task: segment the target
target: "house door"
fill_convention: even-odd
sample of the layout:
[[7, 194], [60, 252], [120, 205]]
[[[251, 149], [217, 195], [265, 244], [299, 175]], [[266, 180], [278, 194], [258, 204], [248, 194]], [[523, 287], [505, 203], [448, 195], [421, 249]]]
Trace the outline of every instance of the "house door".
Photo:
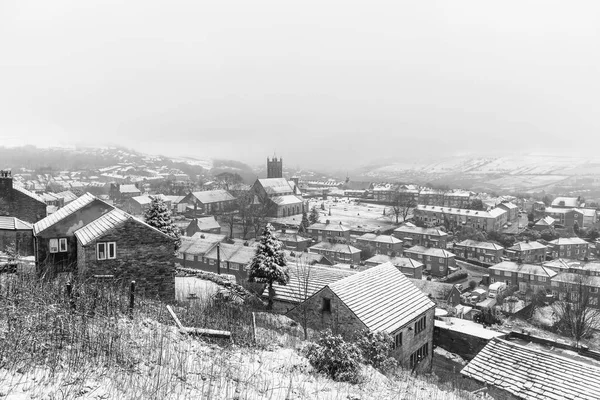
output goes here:
[[523, 282], [519, 282], [519, 291], [524, 292], [528, 291], [527, 290], [527, 283]]

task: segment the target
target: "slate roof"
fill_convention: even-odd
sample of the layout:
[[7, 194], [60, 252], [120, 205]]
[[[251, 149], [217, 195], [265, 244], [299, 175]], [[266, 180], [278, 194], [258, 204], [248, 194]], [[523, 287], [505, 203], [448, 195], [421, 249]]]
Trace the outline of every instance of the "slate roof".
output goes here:
[[293, 195], [285, 195], [283, 196], [277, 196], [270, 198], [275, 204], [280, 205], [298, 204], [303, 202], [297, 196]]
[[132, 217], [128, 214], [118, 209], [113, 209], [113, 210], [105, 214], [81, 228], [75, 231], [75, 236], [79, 241], [84, 246], [105, 234], [116, 227], [118, 227]]
[[481, 382], [504, 390], [519, 398], [535, 400], [562, 399], [573, 399], [588, 400], [597, 399], [600, 392], [600, 367], [577, 360], [558, 355], [551, 352], [524, 346], [516, 343], [500, 339], [492, 339], [473, 359], [469, 364], [462, 369], [461, 374]]
[[394, 266], [399, 267], [417, 268], [424, 267], [422, 263], [416, 260], [406, 257], [393, 257], [383, 254], [379, 254], [372, 257], [365, 261], [366, 264], [382, 264], [388, 262], [392, 263]]
[[508, 261], [504, 261], [489, 267], [490, 270], [507, 271], [515, 273], [519, 273], [538, 276], [548, 277], [552, 277], [556, 275], [556, 272], [549, 268], [544, 266], [529, 264], [521, 264], [516, 262]]
[[423, 235], [442, 236], [447, 236], [447, 233], [439, 229], [435, 228], [429, 228], [419, 227], [412, 225], [404, 225], [399, 227], [394, 230], [394, 232], [403, 233], [411, 233]]
[[596, 288], [600, 287], [600, 276], [588, 276], [576, 273], [561, 273], [552, 278], [552, 282], [557, 282], [573, 284], [577, 284], [581, 283], [584, 286], [592, 287], [596, 287]]
[[228, 191], [220, 189], [218, 190], [194, 192], [190, 194], [197, 199], [200, 203], [207, 204], [220, 202], [227, 201], [231, 201], [235, 200], [235, 197], [231, 195]]
[[519, 242], [510, 247], [508, 250], [523, 251], [541, 249], [547, 249], [547, 246], [544, 245], [536, 241], [531, 241], [527, 242]]
[[[552, 202], [551, 206], [553, 207], [566, 207], [573, 208], [578, 207], [578, 198], [576, 197], [556, 197]], [[560, 203], [561, 201], [565, 204], [561, 206]]]
[[268, 195], [275, 195], [280, 194], [282, 195], [288, 193], [293, 193], [294, 190], [286, 178], [267, 178], [265, 179], [258, 179], [258, 181]]
[[510, 202], [506, 202], [498, 204], [498, 207], [503, 206], [501, 207], [506, 207], [508, 209], [518, 209], [518, 206]]
[[189, 225], [191, 225], [196, 224], [197, 228], [202, 231], [202, 230], [206, 230], [217, 229], [221, 227], [219, 223], [217, 222], [213, 216], [208, 216], [210, 217], [204, 217], [195, 219], [191, 221]]
[[41, 197], [34, 193], [20, 186], [14, 184], [13, 189], [18, 191], [40, 202], [45, 204], [44, 200]]
[[417, 245], [405, 250], [405, 253], [412, 253], [421, 254], [429, 256], [439, 257], [446, 258], [451, 257], [455, 257], [455, 254], [443, 249], [437, 248], [429, 248]]
[[88, 193], [86, 193], [75, 200], [66, 205], [54, 213], [41, 220], [37, 222], [33, 225], [34, 233], [36, 235], [53, 225], [65, 218], [81, 209], [96, 200], [101, 201], [94, 196]]
[[122, 193], [141, 193], [141, 192], [136, 186], [131, 184], [126, 184], [128, 185], [120, 185], [119, 188], [119, 192]]
[[506, 212], [506, 210], [499, 208], [495, 208], [491, 210], [487, 211], [473, 210], [456, 208], [435, 206], [421, 205], [417, 205], [416, 210], [420, 211], [435, 212], [441, 213], [440, 215], [444, 214], [453, 215], [470, 216], [488, 218], [496, 218]]
[[350, 231], [350, 228], [347, 227], [341, 224], [331, 223], [328, 224], [324, 223], [316, 223], [309, 226], [308, 229], [313, 230], [335, 231], [341, 232]]
[[406, 276], [390, 263], [385, 263], [350, 276], [328, 285], [331, 290], [356, 316], [370, 331], [383, 331], [392, 333], [404, 326], [409, 322], [435, 306], [433, 302], [416, 287]]
[[215, 234], [205, 233], [197, 233], [190, 237], [181, 237], [182, 242], [178, 252], [181, 253], [193, 255], [203, 255], [213, 248], [216, 244], [226, 239], [226, 235]]
[[359, 253], [362, 251], [357, 248], [347, 244], [340, 243], [320, 242], [309, 248], [310, 251], [311, 249], [318, 250], [325, 250], [332, 251], [340, 253], [351, 254]]
[[[250, 263], [256, 252], [256, 248], [252, 246], [245, 246], [242, 244], [238, 244], [220, 243], [220, 258], [221, 262], [232, 262], [245, 265]], [[217, 251], [216, 246], [213, 246], [204, 256], [211, 259], [217, 259]]]
[[373, 242], [377, 242], [389, 244], [395, 244], [402, 243], [402, 240], [390, 235], [379, 235], [372, 233], [367, 233], [357, 238], [357, 240], [361, 240]]
[[279, 232], [275, 232], [274, 235], [278, 240], [285, 242], [293, 242], [295, 243], [309, 241], [312, 239], [304, 237], [297, 233], [293, 233], [285, 232], [287, 233]]
[[467, 239], [455, 244], [457, 246], [472, 247], [485, 249], [492, 250], [502, 250], [505, 248], [495, 243], [489, 242], [481, 242], [469, 239]]
[[30, 230], [34, 228], [32, 224], [14, 217], [4, 216], [0, 216], [0, 230]]
[[547, 217], [542, 218], [535, 223], [535, 226], [551, 226], [555, 223], [555, 219], [549, 216], [545, 216]]
[[554, 245], [562, 246], [563, 245], [573, 245], [584, 244], [588, 245], [589, 243], [586, 241], [578, 237], [571, 237], [569, 238], [560, 238], [550, 241], [549, 244]]
[[[308, 267], [300, 265], [290, 264], [288, 268], [290, 279], [287, 285], [274, 284], [273, 287], [275, 291], [275, 300], [293, 303], [299, 303], [311, 296], [326, 286], [337, 281], [349, 276], [356, 274], [356, 270], [335, 268], [319, 266], [312, 266]], [[264, 289], [263, 296], [268, 298], [268, 288]]]
[[71, 202], [77, 199], [79, 197], [72, 192], [68, 190], [66, 191], [60, 192], [56, 194], [58, 196], [64, 199], [64, 203], [66, 204]]

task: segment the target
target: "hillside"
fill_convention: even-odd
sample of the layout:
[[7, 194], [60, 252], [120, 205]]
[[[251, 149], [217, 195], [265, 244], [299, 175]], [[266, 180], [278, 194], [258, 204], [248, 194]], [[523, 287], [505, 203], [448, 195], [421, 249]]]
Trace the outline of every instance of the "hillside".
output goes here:
[[389, 378], [370, 368], [363, 368], [363, 383], [356, 385], [334, 382], [314, 372], [300, 351], [306, 343], [297, 338], [301, 331], [285, 318], [259, 313], [256, 345], [249, 338], [248, 314], [230, 305], [204, 304], [193, 307], [175, 307], [184, 325], [231, 329], [233, 341], [202, 340], [180, 334], [169, 317], [164, 304], [146, 299], [137, 299], [133, 313], [129, 316], [127, 295], [106, 286], [77, 286], [72, 303], [66, 295], [64, 281], [41, 282], [31, 278], [0, 275], [0, 306], [4, 312], [0, 314], [0, 398], [9, 400], [37, 398], [50, 399], [188, 399], [192, 398], [237, 399], [448, 399], [475, 398], [469, 394], [438, 383], [435, 378], [428, 376], [411, 376], [407, 371], [399, 371], [397, 376]]

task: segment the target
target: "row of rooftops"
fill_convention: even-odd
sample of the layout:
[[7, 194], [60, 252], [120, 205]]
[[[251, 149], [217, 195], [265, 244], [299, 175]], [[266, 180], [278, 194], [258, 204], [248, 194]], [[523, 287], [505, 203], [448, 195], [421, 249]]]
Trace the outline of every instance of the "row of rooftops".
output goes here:
[[434, 206], [424, 205], [418, 204], [414, 211], [433, 212], [433, 213], [438, 212], [442, 215], [445, 214], [451, 215], [470, 217], [491, 218], [495, 219], [502, 215], [506, 213], [507, 211], [499, 207], [494, 208], [488, 211], [475, 210], [456, 208], [438, 206]]

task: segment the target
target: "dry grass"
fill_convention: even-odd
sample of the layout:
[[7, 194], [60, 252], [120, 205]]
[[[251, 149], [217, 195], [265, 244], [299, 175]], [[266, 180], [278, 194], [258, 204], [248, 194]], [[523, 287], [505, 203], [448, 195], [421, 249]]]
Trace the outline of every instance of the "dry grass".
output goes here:
[[366, 399], [370, 398], [427, 399], [462, 399], [465, 394], [449, 387], [436, 386], [433, 378], [411, 376], [403, 371], [394, 379], [388, 379], [372, 369], [365, 369], [366, 382], [361, 385], [338, 383], [313, 373], [306, 360], [298, 350], [303, 346], [301, 329], [284, 318], [257, 313], [258, 336], [256, 345], [252, 340], [251, 311], [243, 306], [211, 301], [195, 302], [193, 306], [179, 305], [176, 310], [184, 325], [231, 330], [232, 341], [215, 340], [211, 341], [182, 335], [174, 328], [163, 303], [152, 299], [137, 299], [133, 313], [129, 313], [127, 293], [102, 284], [77, 284], [73, 303], [66, 294], [66, 281], [43, 281], [27, 276], [4, 277], [0, 281], [0, 398], [75, 399], [185, 399], [196, 398], [219, 399]]

